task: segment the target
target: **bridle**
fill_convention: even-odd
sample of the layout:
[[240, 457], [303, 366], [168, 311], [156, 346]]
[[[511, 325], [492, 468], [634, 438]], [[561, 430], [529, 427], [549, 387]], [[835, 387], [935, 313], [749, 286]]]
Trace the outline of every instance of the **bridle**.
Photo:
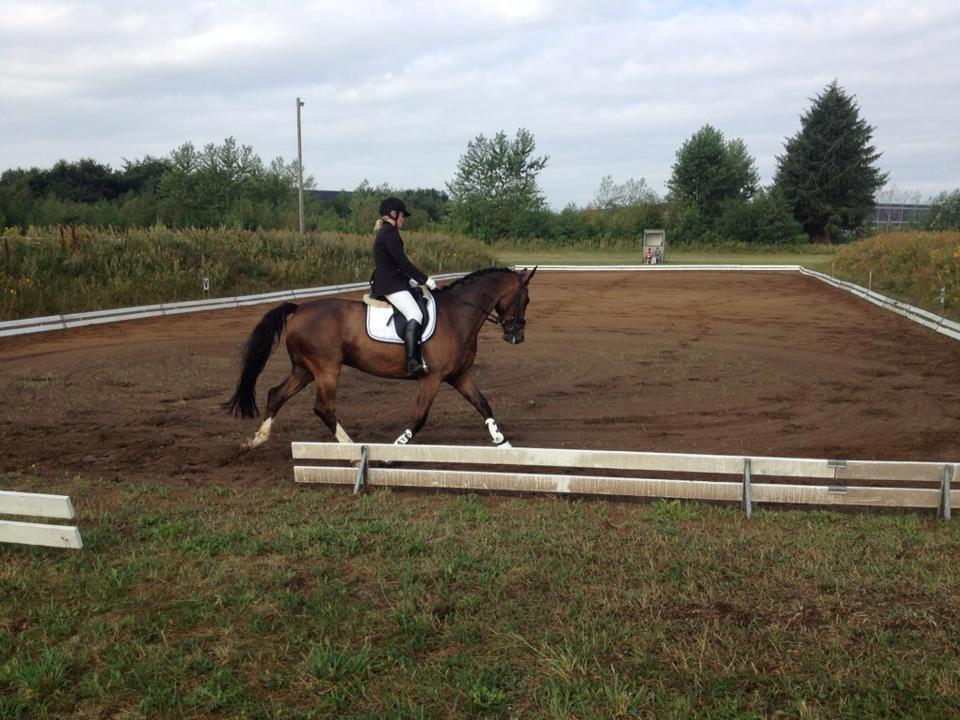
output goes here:
[[[512, 302], [512, 307], [513, 317], [504, 320], [498, 316], [493, 322], [501, 327], [505, 333], [514, 334], [520, 331], [525, 327], [526, 321], [523, 317], [519, 317], [521, 308], [520, 307], [522, 292], [526, 287], [526, 283], [520, 281]], [[490, 319], [488, 314], [487, 321]]]

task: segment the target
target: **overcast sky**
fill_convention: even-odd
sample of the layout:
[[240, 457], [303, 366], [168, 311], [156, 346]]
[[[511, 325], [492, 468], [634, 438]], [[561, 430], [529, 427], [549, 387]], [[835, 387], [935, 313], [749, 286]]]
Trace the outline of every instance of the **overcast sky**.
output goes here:
[[588, 203], [606, 173], [618, 182], [643, 177], [662, 196], [679, 146], [705, 123], [746, 142], [765, 184], [771, 180], [786, 137], [794, 135], [812, 98], [834, 79], [858, 100], [862, 116], [874, 127], [880, 165], [901, 192], [930, 195], [960, 187], [960, 1], [635, 2], [516, 0], [456, 2], [291, 2], [186, 2], [0, 0], [0, 168], [52, 165], [56, 160], [90, 157], [118, 168], [124, 160], [166, 154], [188, 140], [199, 146], [233, 136], [268, 162], [276, 156], [296, 159], [295, 97], [303, 97], [303, 163], [319, 189], [351, 189], [364, 180], [401, 187], [444, 187], [471, 137], [525, 127], [535, 134], [538, 153], [551, 157], [539, 180], [552, 207]]

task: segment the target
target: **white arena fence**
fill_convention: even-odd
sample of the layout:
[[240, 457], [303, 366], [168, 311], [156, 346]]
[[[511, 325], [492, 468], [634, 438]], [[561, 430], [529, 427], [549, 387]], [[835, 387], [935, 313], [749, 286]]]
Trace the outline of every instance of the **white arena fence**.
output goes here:
[[[868, 461], [537, 448], [507, 448], [460, 446], [293, 442], [293, 460], [315, 462], [294, 465], [295, 482], [352, 485], [356, 493], [362, 485], [482, 491], [565, 494], [739, 502], [749, 518], [754, 503], [901, 508], [936, 510], [941, 517], [950, 519], [952, 506], [960, 500], [960, 491], [951, 487], [959, 465], [955, 463]], [[674, 477], [650, 477], [647, 473], [667, 473]]]
[[[0, 337], [64, 329], [129, 320], [158, 317], [247, 306], [286, 301], [300, 300], [369, 289], [369, 282], [353, 283], [274, 292], [243, 296], [179, 302], [40, 317], [0, 322]], [[433, 276], [439, 280], [461, 277], [467, 273], [449, 273]]]
[[[0, 322], [0, 337], [24, 334], [130, 320], [303, 299], [363, 290], [368, 287], [368, 282], [354, 283], [235, 297], [190, 301], [32, 318]], [[960, 340], [960, 324], [846, 281], [842, 281], [798, 265], [773, 265], [717, 264], [713, 265], [540, 265], [538, 272], [615, 272], [632, 271], [645, 272], [720, 271], [743, 272], [799, 272], [856, 295], [949, 337]], [[435, 276], [440, 280], [460, 277], [467, 273], [449, 273]], [[533, 265], [518, 265], [517, 268], [529, 268]]]
[[800, 266], [800, 272], [858, 296], [874, 304], [898, 314], [922, 325], [954, 339], [960, 340], [960, 323], [952, 321], [927, 311], [877, 293], [850, 282], [840, 280], [825, 274], [807, 269]]
[[[74, 526], [17, 521], [0, 519], [0, 543], [20, 544], [78, 549], [82, 548], [82, 541], [79, 529]], [[73, 504], [68, 496], [10, 491], [0, 491], [0, 516], [13, 516], [69, 520], [74, 520], [76, 516]]]

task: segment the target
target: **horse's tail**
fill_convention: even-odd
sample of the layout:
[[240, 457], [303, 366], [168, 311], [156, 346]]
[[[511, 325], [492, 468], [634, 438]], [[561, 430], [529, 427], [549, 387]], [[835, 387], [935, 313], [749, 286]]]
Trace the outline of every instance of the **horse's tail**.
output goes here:
[[266, 313], [254, 329], [242, 348], [243, 364], [241, 374], [234, 395], [221, 406], [232, 414], [245, 418], [258, 416], [259, 411], [255, 398], [255, 388], [257, 379], [263, 370], [273, 348], [279, 341], [284, 329], [288, 316], [296, 311], [298, 306], [294, 303], [286, 302]]

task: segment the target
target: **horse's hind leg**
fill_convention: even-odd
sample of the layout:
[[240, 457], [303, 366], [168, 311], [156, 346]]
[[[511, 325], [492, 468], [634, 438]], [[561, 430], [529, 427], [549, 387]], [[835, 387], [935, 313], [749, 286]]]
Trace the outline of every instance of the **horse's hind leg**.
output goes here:
[[270, 436], [273, 420], [281, 408], [287, 401], [310, 383], [313, 377], [309, 370], [303, 367], [293, 366], [290, 374], [283, 382], [269, 390], [267, 404], [267, 416], [254, 436], [242, 445], [246, 449], [253, 449], [265, 443]]
[[317, 373], [315, 377], [317, 389], [314, 412], [324, 423], [340, 443], [352, 443], [353, 441], [336, 419], [335, 398], [340, 370], [338, 366], [335, 370], [329, 368]]
[[492, 409], [488, 402], [476, 385], [469, 371], [465, 371], [459, 375], [448, 379], [447, 382], [472, 404], [485, 420], [492, 442], [499, 447], [506, 448], [513, 447], [500, 431], [493, 415]]

